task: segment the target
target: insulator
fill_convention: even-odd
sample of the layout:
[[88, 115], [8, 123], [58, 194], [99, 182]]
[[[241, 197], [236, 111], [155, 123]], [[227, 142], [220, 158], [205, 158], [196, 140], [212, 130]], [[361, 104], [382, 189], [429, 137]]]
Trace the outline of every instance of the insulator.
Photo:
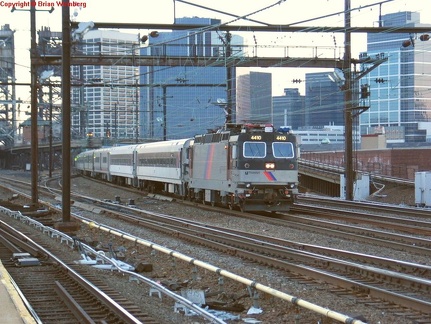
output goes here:
[[428, 41], [430, 38], [429, 34], [424, 34], [422, 35], [418, 38], [422, 41]]
[[409, 40], [405, 40], [404, 42], [403, 40], [402, 46], [404, 47], [408, 47], [413, 43]]

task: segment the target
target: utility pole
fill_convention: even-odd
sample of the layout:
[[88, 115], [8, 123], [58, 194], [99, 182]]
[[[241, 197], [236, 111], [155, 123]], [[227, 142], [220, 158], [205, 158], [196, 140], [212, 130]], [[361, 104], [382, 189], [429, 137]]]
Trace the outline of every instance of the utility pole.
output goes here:
[[353, 130], [352, 112], [353, 108], [352, 95], [352, 82], [351, 59], [351, 35], [350, 31], [351, 23], [351, 0], [345, 0], [345, 8], [344, 12], [345, 18], [345, 48], [344, 59], [345, 67], [344, 65], [345, 87], [345, 108], [344, 112], [345, 128], [345, 153], [344, 157], [345, 163], [345, 200], [353, 200], [353, 187], [354, 181], [353, 158], [353, 138], [352, 134]]
[[71, 64], [71, 40], [70, 13], [69, 0], [64, 0], [62, 8], [62, 32], [63, 36], [62, 47], [62, 131], [63, 135], [62, 142], [63, 146], [62, 151], [63, 166], [62, 171], [62, 219], [64, 223], [70, 222], [70, 207], [71, 169], [71, 154], [70, 150], [71, 146], [71, 89], [70, 78], [71, 74], [70, 70]]
[[[37, 70], [35, 64], [32, 63], [30, 68], [31, 78], [31, 190], [32, 204], [36, 207], [38, 204], [38, 131], [38, 118], [37, 77]], [[36, 40], [36, 2], [31, 2], [30, 11], [31, 46], [30, 51], [31, 62], [36, 58], [37, 45]]]
[[[30, 33], [31, 37], [30, 58], [31, 61], [30, 66], [31, 81], [30, 79], [31, 99], [31, 132], [31, 192], [32, 204], [37, 207], [38, 204], [38, 139], [38, 81], [37, 70], [35, 62], [38, 58], [37, 51], [37, 44], [36, 40], [37, 36], [36, 29], [36, 2], [30, 2]], [[19, 11], [29, 11], [26, 9], [17, 9], [14, 4], [10, 12]], [[47, 11], [51, 14], [54, 10], [54, 6], [49, 10], [37, 10], [40, 11]]]
[[114, 106], [114, 139], [115, 144], [119, 143], [118, 142], [118, 109], [117, 103], [115, 103]]
[[52, 178], [53, 164], [53, 146], [52, 148], [53, 142], [53, 123], [52, 119], [53, 109], [53, 94], [52, 85], [53, 84], [49, 83], [49, 121], [50, 125], [49, 130], [49, 178]]
[[166, 92], [167, 92], [166, 86], [162, 86], [162, 90], [163, 90], [162, 94], [163, 106], [163, 141], [166, 141], [167, 139], [167, 103], [166, 98], [167, 100], [167, 96]]
[[227, 86], [227, 96], [226, 117], [226, 124], [228, 124], [232, 122], [232, 85], [233, 82], [232, 77], [232, 67], [228, 65], [228, 60], [231, 56], [232, 54], [231, 43], [232, 36], [231, 34], [228, 30], [226, 33], [225, 47], [226, 45], [226, 69], [227, 67], [226, 74], [227, 80], [226, 84]]
[[138, 83], [136, 80], [135, 85], [136, 83], [135, 90], [135, 105], [136, 103], [135, 110], [136, 108], [135, 115], [136, 122], [135, 137], [135, 142], [138, 143], [139, 141], [139, 96]]

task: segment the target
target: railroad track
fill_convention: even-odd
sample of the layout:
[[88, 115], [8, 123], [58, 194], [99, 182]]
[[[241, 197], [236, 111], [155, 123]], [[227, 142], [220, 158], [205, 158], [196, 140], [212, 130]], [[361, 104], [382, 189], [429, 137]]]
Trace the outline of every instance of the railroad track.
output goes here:
[[[114, 323], [159, 323], [147, 314], [143, 313], [137, 306], [131, 305], [129, 301], [107, 286], [93, 273], [88, 272], [86, 267], [79, 266], [74, 263], [74, 257], [77, 258], [76, 253], [68, 253], [64, 256], [64, 250], [60, 250], [58, 242], [51, 240], [45, 240], [44, 245], [49, 244], [49, 250], [32, 240], [21, 232], [0, 220], [0, 259], [22, 294], [26, 299], [32, 310], [32, 314], [42, 323], [93, 323], [97, 322]], [[63, 261], [52, 253], [63, 254]]]
[[379, 203], [362, 201], [349, 201], [333, 198], [324, 197], [312, 195], [300, 195], [298, 198], [299, 203], [297, 204], [299, 207], [304, 206], [326, 207], [335, 210], [345, 210], [360, 213], [361, 217], [370, 218], [363, 214], [369, 213], [372, 215], [378, 214], [382, 216], [386, 214], [390, 216], [397, 215], [404, 218], [410, 218], [414, 220], [419, 220], [431, 222], [431, 209], [425, 208]]
[[[406, 314], [415, 312], [414, 316], [420, 318], [431, 315], [431, 267], [418, 264], [405, 262], [345, 251], [301, 244], [259, 235], [251, 235], [247, 233], [190, 221], [177, 218], [159, 213], [150, 213], [143, 211], [144, 217], [136, 215], [140, 212], [133, 208], [123, 207], [116, 204], [112, 206], [115, 210], [109, 208], [111, 203], [104, 203], [115, 215], [135, 224], [156, 230], [185, 240], [190, 241], [230, 254], [234, 255], [279, 269], [288, 271], [287, 275], [292, 275], [298, 280], [309, 280], [315, 284], [320, 281], [332, 284], [334, 292], [341, 288], [344, 294], [349, 293], [359, 296], [367, 295], [364, 301], [373, 302], [383, 301], [387, 309], [401, 313], [401, 306]], [[119, 211], [124, 208], [123, 212]]]
[[[156, 215], [158, 225], [152, 225], [146, 220], [146, 227], [158, 226], [157, 230], [175, 234], [174, 236], [189, 240], [198, 240], [200, 243], [225, 252], [241, 255], [246, 259], [265, 264], [273, 263], [275, 267], [288, 270], [288, 275], [294, 279], [316, 285], [321, 280], [331, 283], [333, 292], [340, 294], [352, 294], [350, 287], [355, 287], [357, 300], [366, 303], [380, 303], [384, 309], [403, 314], [410, 312], [410, 318], [424, 318], [426, 311], [430, 306], [427, 300], [411, 301], [416, 298], [404, 287], [414, 286], [417, 294], [429, 299], [428, 293], [430, 289], [428, 285], [429, 275], [429, 268], [418, 265], [386, 260], [364, 256], [349, 254], [345, 251], [335, 251], [319, 249], [313, 251], [315, 247], [304, 245], [296, 245], [292, 242], [271, 241], [268, 237], [265, 244], [261, 242], [262, 238], [255, 237], [251, 239], [255, 241], [253, 248], [250, 242], [239, 242], [231, 237], [222, 240], [220, 232], [212, 233], [206, 233], [203, 228], [191, 230], [190, 222], [186, 225], [168, 225], [164, 223], [160, 225], [161, 214]], [[300, 250], [312, 253], [325, 255], [325, 258], [317, 260], [316, 256], [312, 256], [308, 264], [303, 260], [304, 256], [294, 258], [292, 255]], [[417, 244], [414, 251], [419, 254], [429, 253], [429, 243], [425, 239], [422, 244]], [[305, 277], [296, 273], [307, 273], [306, 269], [317, 264], [320, 268], [320, 276], [309, 274]], [[290, 246], [293, 251], [290, 256], [282, 256], [278, 246]], [[402, 281], [395, 291], [383, 293], [385, 286], [393, 286], [393, 280]], [[328, 275], [328, 268], [337, 269], [345, 268], [350, 261], [349, 270], [344, 270], [343, 274], [339, 273]], [[279, 216], [268, 220], [268, 222], [282, 224], [289, 226], [285, 219], [277, 219]], [[403, 272], [404, 278], [391, 278], [390, 272]], [[341, 284], [335, 279], [328, 279], [328, 277], [345, 276], [345, 283]], [[383, 274], [377, 270], [370, 270], [373, 266], [386, 267]], [[349, 262], [344, 261], [339, 263], [331, 258], [345, 259], [349, 257]], [[122, 206], [113, 204], [117, 214]], [[237, 236], [244, 236], [244, 233], [235, 233], [231, 232], [230, 235]], [[303, 268], [295, 268], [299, 262], [304, 262]], [[398, 308], [400, 304], [405, 306], [404, 313]], [[414, 272], [422, 272], [422, 277], [416, 277]], [[143, 224], [143, 220], [131, 220], [138, 224]], [[379, 283], [374, 282], [376, 277], [382, 278]], [[272, 246], [277, 252], [271, 251], [267, 246]], [[136, 213], [136, 207], [127, 213]], [[93, 198], [89, 198], [92, 205], [96, 202]], [[268, 259], [261, 259], [262, 255], [266, 255]], [[362, 266], [355, 268], [354, 262]], [[185, 226], [190, 233], [184, 233]], [[420, 242], [419, 238], [414, 238], [416, 243]], [[101, 209], [103, 202], [97, 203]], [[363, 238], [369, 237], [367, 232]], [[213, 228], [212, 230], [220, 231], [220, 229]], [[298, 221], [293, 221], [298, 227]], [[241, 217], [249, 217], [248, 214]], [[237, 245], [243, 245], [240, 249]], [[286, 265], [291, 262], [294, 265]], [[398, 292], [404, 289], [404, 293]], [[284, 260], [295, 260], [290, 262]], [[324, 280], [321, 276], [327, 277]], [[400, 248], [404, 248], [401, 243]], [[361, 272], [361, 276], [356, 275]]]
[[[339, 206], [344, 206], [344, 209], [334, 209], [312, 205], [299, 205], [299, 207], [294, 207], [292, 214], [280, 215], [266, 215], [265, 221], [272, 224], [288, 227], [298, 227], [305, 228], [311, 232], [314, 231], [367, 243], [376, 244], [411, 252], [419, 255], [428, 253], [431, 248], [431, 241], [426, 237], [420, 237], [416, 235], [419, 233], [427, 233], [431, 227], [431, 222], [421, 221], [422, 219], [427, 220], [429, 215], [429, 211], [418, 211], [420, 220], [408, 218], [415, 214], [416, 211], [409, 208], [402, 208], [407, 216], [402, 218], [398, 217], [400, 209], [395, 207], [395, 212], [398, 216], [382, 216], [376, 212], [388, 211], [388, 206], [379, 207], [372, 204], [359, 204], [360, 212], [351, 210], [357, 203], [345, 202], [340, 202], [337, 200], [319, 199], [319, 197], [311, 199], [320, 203]], [[237, 217], [243, 217], [249, 219], [262, 220], [262, 216], [232, 211], [223, 211]], [[94, 198], [71, 194], [74, 198], [93, 205], [105, 203], [101, 201], [97, 202]], [[393, 232], [395, 231], [388, 232], [386, 228], [412, 231], [415, 236]], [[362, 213], [363, 208], [362, 205], [372, 205], [369, 207], [377, 213]], [[354, 225], [346, 223], [351, 222], [355, 224], [372, 224], [373, 228]], [[44, 190], [54, 197], [56, 192], [48, 187]], [[199, 207], [212, 210], [212, 206], [199, 206]], [[374, 227], [378, 227], [385, 228], [385, 230], [376, 230]], [[326, 220], [340, 220], [343, 222], [331, 222]], [[308, 214], [306, 215], [298, 215], [299, 212]], [[25, 181], [20, 184], [26, 186]], [[120, 206], [115, 203], [114, 208]], [[318, 216], [312, 218], [307, 215]], [[20, 183], [15, 180], [15, 184]], [[401, 226], [396, 224], [401, 222]]]
[[[245, 213], [239, 211], [222, 209], [223, 213], [246, 219], [252, 219], [290, 228], [300, 228], [319, 233], [355, 240], [359, 242], [393, 248], [418, 254], [428, 253], [431, 248], [431, 241], [429, 237], [431, 233], [431, 211], [418, 208], [404, 208], [397, 206], [340, 201], [335, 199], [328, 199], [316, 197], [309, 198], [301, 195], [300, 203], [294, 206], [289, 214], [273, 214], [263, 213], [264, 217], [255, 214]], [[181, 200], [182, 204], [198, 207], [207, 210], [221, 210], [216, 207]], [[137, 192], [133, 189], [126, 189], [132, 192]]]
[[[431, 236], [431, 214], [428, 219], [419, 218], [414, 219], [392, 215], [390, 216], [379, 213], [366, 211], [355, 211], [344, 209], [336, 209], [329, 207], [323, 207], [316, 205], [295, 205], [291, 211], [292, 215], [300, 214], [305, 214], [313, 216], [317, 216], [321, 219], [332, 220], [338, 220], [354, 224], [367, 224], [379, 228], [416, 235]], [[389, 206], [383, 210], [388, 213]], [[296, 218], [293, 216], [290, 218], [300, 219], [300, 217]]]

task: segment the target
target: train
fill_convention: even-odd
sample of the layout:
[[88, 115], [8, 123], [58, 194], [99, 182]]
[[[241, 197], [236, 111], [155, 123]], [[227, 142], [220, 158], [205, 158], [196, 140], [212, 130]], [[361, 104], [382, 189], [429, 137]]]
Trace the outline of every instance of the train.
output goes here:
[[226, 124], [218, 131], [195, 136], [192, 138], [135, 144], [88, 150], [80, 153], [75, 157], [74, 167], [80, 174], [108, 181], [119, 185], [135, 187], [153, 193], [161, 192], [204, 204], [221, 205], [230, 209], [252, 212], [260, 211], [281, 212], [288, 211], [297, 198], [299, 182], [298, 177], [299, 141], [289, 128], [283, 127], [276, 130], [271, 124]]

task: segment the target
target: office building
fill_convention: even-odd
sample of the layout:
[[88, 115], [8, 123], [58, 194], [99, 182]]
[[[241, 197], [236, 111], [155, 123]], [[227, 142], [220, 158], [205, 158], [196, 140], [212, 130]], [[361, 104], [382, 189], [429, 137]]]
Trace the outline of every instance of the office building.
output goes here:
[[251, 72], [237, 77], [237, 82], [236, 117], [237, 123], [273, 123], [272, 94], [272, 77], [271, 73], [256, 72]]
[[284, 96], [275, 96], [272, 98], [273, 114], [273, 125], [277, 128], [281, 126], [289, 126], [293, 129], [297, 129], [302, 126], [304, 126], [304, 106], [305, 100], [304, 96], [301, 96], [298, 88], [284, 88]]
[[340, 88], [338, 84], [332, 81], [328, 76], [328, 72], [318, 72], [316, 73], [307, 73], [305, 76], [306, 87], [305, 92], [304, 126], [314, 126], [335, 125], [344, 126], [344, 93]]
[[[205, 133], [209, 130], [216, 130], [225, 124], [228, 99], [228, 84], [231, 95], [231, 107], [235, 107], [235, 83], [236, 73], [234, 68], [207, 66], [185, 66], [144, 66], [140, 68], [140, 133], [142, 138], [152, 140], [162, 140], [192, 137], [197, 134]], [[233, 56], [242, 56], [242, 38], [232, 34], [230, 51], [226, 51], [227, 38], [225, 33], [216, 31], [216, 26], [222, 22], [216, 19], [192, 17], [175, 19], [176, 25], [204, 25], [209, 26], [201, 29], [183, 30], [177, 30], [170, 32], [160, 32], [156, 38], [149, 37], [148, 47], [141, 48], [141, 55], [148, 55], [164, 57], [184, 57], [185, 61], [191, 62], [198, 60], [205, 62], [205, 57], [218, 57], [223, 63]], [[234, 120], [234, 110], [230, 116]]]
[[[371, 134], [383, 127], [388, 135], [388, 143], [415, 143], [431, 141], [431, 93], [430, 88], [431, 78], [431, 42], [426, 41], [427, 37], [423, 35], [412, 35], [404, 33], [370, 33], [367, 37], [367, 52], [360, 54], [365, 57], [380, 58], [384, 57], [388, 60], [361, 79], [361, 84], [370, 84], [370, 99], [371, 105], [369, 109], [361, 114], [359, 121], [362, 134]], [[385, 27], [423, 27], [431, 25], [420, 24], [420, 13], [407, 11], [383, 15], [380, 23]]]
[[[139, 89], [135, 86], [138, 82], [138, 68], [133, 66], [113, 65], [106, 66], [102, 65], [93, 66], [88, 65], [84, 66], [72, 66], [72, 84], [85, 84], [85, 86], [72, 88], [72, 137], [81, 138], [90, 133], [95, 137], [107, 139], [110, 145], [121, 141], [137, 139]], [[137, 52], [138, 42], [138, 35], [109, 30], [90, 30], [76, 46], [74, 50], [80, 52], [84, 55], [130, 55]]]

